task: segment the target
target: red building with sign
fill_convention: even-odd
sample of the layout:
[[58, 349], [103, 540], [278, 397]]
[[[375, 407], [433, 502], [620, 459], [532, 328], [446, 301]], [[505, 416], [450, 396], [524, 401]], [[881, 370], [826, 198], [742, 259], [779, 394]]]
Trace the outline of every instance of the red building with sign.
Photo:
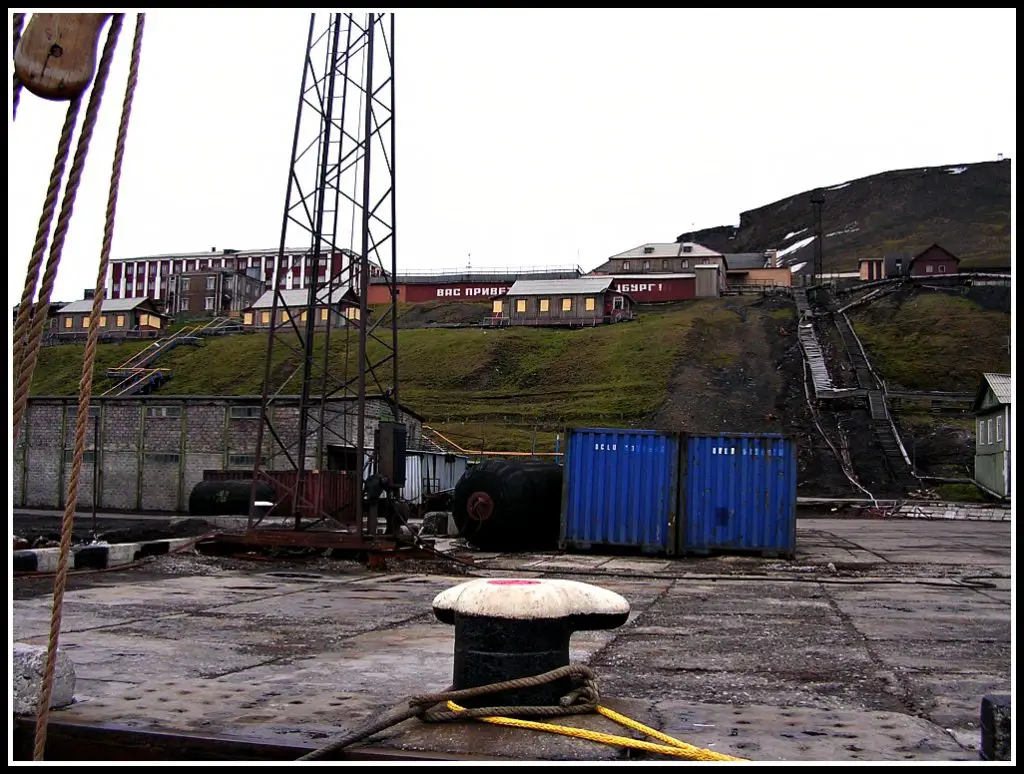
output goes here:
[[688, 300], [696, 298], [696, 278], [694, 273], [662, 274], [658, 273], [630, 275], [615, 275], [613, 289], [629, 295], [636, 303], [655, 303]]
[[[396, 285], [398, 301], [404, 303], [425, 303], [435, 301], [462, 302], [488, 302], [495, 297], [506, 293], [517, 279], [576, 279], [583, 275], [578, 268], [563, 270], [497, 270], [474, 272], [442, 272], [424, 275], [398, 275]], [[381, 278], [373, 278], [368, 289], [368, 305], [383, 304], [390, 301], [388, 284]]]

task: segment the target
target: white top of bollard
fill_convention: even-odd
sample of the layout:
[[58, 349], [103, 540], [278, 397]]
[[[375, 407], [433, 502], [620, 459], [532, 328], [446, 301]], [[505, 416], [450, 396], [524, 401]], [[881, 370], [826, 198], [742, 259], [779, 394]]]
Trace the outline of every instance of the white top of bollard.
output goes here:
[[628, 601], [619, 594], [594, 585], [568, 580], [544, 579], [501, 579], [476, 579], [445, 590], [436, 596], [432, 604], [435, 612], [448, 612], [474, 616], [522, 620], [559, 619], [574, 616], [628, 616], [630, 609]]

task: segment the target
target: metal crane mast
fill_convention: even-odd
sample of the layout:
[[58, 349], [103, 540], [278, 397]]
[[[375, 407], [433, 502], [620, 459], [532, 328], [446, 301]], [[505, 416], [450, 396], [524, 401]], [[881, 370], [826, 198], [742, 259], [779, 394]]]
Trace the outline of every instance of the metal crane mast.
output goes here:
[[[395, 276], [396, 264], [394, 14], [311, 14], [298, 103], [276, 271], [272, 279], [272, 295], [254, 468], [249, 527], [262, 520], [256, 505], [257, 481], [267, 481], [287, 501], [297, 529], [314, 525], [328, 519], [363, 530], [363, 480], [376, 463], [366, 435], [368, 396], [385, 398], [393, 421], [399, 423]], [[344, 516], [329, 511], [306, 483], [314, 472], [326, 468], [326, 446], [342, 447], [353, 459], [357, 493], [351, 508]], [[390, 303], [371, 313], [367, 299], [371, 281], [388, 288]], [[277, 406], [298, 404], [297, 428], [294, 411], [278, 413]]]

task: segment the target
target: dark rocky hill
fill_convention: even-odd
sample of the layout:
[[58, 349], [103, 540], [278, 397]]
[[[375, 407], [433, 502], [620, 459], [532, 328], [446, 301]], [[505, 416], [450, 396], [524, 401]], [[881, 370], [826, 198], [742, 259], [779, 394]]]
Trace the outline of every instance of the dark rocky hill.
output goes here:
[[[823, 197], [824, 267], [826, 271], [856, 270], [858, 257], [905, 251], [914, 254], [937, 242], [962, 259], [962, 266], [976, 268], [1010, 266], [1011, 160], [891, 171], [819, 189]], [[813, 251], [809, 238], [814, 232], [811, 198], [815, 191], [807, 191], [741, 214], [739, 227], [721, 226], [681, 234], [678, 241], [691, 240], [721, 252], [734, 253], [794, 248], [784, 254], [784, 262], [793, 265], [811, 260]]]

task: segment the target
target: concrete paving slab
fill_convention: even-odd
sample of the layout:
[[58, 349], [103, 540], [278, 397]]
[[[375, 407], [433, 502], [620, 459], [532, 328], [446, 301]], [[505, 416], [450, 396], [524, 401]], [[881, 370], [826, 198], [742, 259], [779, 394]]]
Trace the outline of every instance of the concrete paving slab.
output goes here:
[[[207, 643], [188, 640], [175, 640], [100, 631], [71, 633], [61, 637], [61, 646], [75, 664], [76, 673], [89, 680], [136, 681], [177, 676], [200, 677], [213, 677], [258, 665], [269, 660], [265, 655], [245, 653], [245, 646], [237, 643]], [[33, 644], [45, 644], [47, 639], [43, 636], [28, 641]]]
[[912, 640], [878, 640], [871, 643], [871, 651], [886, 665], [907, 670], [941, 671], [953, 675], [964, 673], [984, 672], [994, 674], [1008, 673], [1012, 651], [1008, 641], [999, 642], [959, 641], [944, 642]]
[[934, 642], [1006, 642], [1010, 639], [1011, 623], [1003, 616], [975, 617], [967, 627], [962, 616], [928, 614], [924, 612], [916, 615], [882, 616], [874, 615], [854, 618], [851, 624], [869, 640], [892, 640], [902, 642], [918, 640]]
[[977, 760], [969, 752], [962, 749], [951, 736], [926, 721], [900, 713], [869, 711], [859, 712], [838, 710], [823, 712], [796, 708], [781, 710], [772, 706], [747, 706], [740, 708], [718, 705], [660, 702], [655, 706], [664, 731], [692, 744], [703, 746], [715, 745], [717, 751], [761, 761], [914, 760]]

